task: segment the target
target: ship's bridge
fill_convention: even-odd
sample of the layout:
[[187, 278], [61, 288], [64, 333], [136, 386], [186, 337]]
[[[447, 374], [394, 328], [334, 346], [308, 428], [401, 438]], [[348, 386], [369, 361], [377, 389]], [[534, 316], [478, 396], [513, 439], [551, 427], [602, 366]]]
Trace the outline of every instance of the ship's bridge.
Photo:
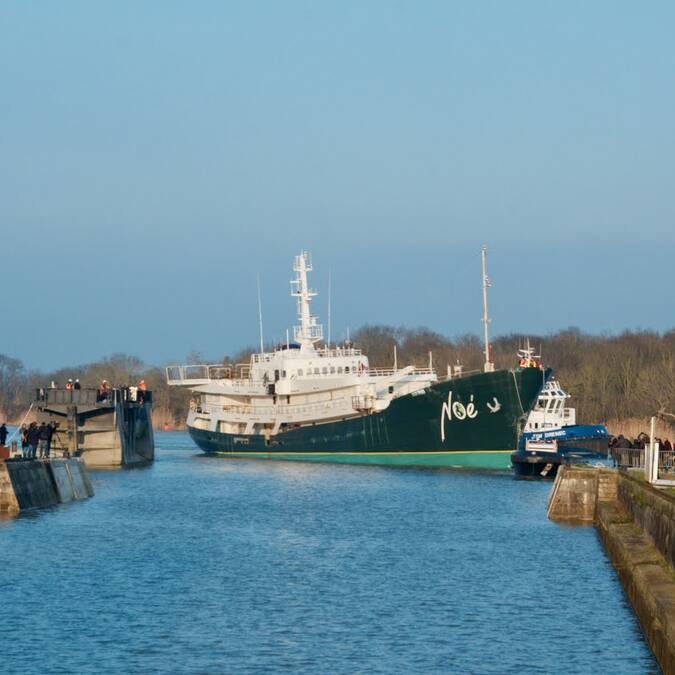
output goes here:
[[314, 377], [324, 375], [340, 376], [354, 374], [358, 374], [368, 371], [369, 367], [368, 359], [360, 350], [349, 347], [337, 347], [317, 350], [313, 349], [306, 350], [296, 349], [281, 349], [274, 352], [255, 354], [251, 356], [250, 365], [250, 375], [252, 379], [273, 382], [288, 378]]

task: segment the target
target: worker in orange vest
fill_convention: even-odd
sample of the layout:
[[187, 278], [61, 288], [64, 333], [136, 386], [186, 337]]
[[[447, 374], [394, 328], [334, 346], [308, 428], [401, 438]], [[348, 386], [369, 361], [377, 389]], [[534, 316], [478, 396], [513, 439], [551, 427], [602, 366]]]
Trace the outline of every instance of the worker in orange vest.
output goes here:
[[144, 405], [145, 401], [145, 393], [147, 389], [146, 385], [144, 380], [140, 380], [140, 381], [138, 385], [138, 402], [140, 405]]

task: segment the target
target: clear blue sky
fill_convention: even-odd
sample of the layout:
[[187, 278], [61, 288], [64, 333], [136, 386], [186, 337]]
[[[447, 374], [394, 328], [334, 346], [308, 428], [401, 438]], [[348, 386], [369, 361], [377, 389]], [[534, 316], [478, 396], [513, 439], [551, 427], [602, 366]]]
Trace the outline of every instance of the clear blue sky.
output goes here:
[[0, 243], [3, 261], [0, 350], [40, 369], [79, 363], [122, 350], [154, 363], [182, 359], [191, 349], [216, 357], [257, 341], [256, 274], [261, 275], [267, 336], [281, 337], [296, 314], [287, 286], [293, 254], [303, 246], [313, 252], [319, 314], [325, 319], [327, 274], [333, 269], [334, 337], [367, 322], [424, 325], [449, 335], [480, 331], [480, 244], [489, 244], [494, 333], [541, 333], [572, 325], [591, 332], [673, 327], [675, 262], [675, 5], [671, 2], [260, 2], [39, 2], [7, 0], [0, 5]]

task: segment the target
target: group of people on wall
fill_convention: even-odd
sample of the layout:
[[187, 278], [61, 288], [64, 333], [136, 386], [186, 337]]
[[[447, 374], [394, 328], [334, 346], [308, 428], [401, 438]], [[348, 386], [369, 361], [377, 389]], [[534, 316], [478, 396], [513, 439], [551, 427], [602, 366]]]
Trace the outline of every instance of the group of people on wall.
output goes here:
[[[134, 386], [123, 387], [129, 392], [129, 400], [136, 401], [143, 403], [146, 397], [147, 386], [144, 380], [142, 379]], [[111, 393], [113, 389], [107, 380], [103, 379], [100, 384], [96, 389], [96, 402], [101, 403], [111, 400]], [[73, 379], [69, 377], [63, 388], [67, 391], [77, 391], [83, 389], [79, 378]], [[49, 389], [53, 390], [61, 388], [56, 380], [52, 380], [50, 384]], [[46, 396], [46, 389], [39, 389], [39, 396], [40, 400], [45, 400]]]
[[[615, 448], [618, 449], [643, 449], [650, 444], [650, 436], [644, 432], [640, 432], [636, 438], [627, 437], [621, 434], [610, 439], [609, 445], [610, 451]], [[668, 452], [673, 450], [673, 445], [668, 438], [664, 439], [655, 436], [654, 441], [659, 444], [659, 450]]]
[[33, 421], [29, 425], [23, 424], [21, 427], [21, 451], [23, 459], [35, 459], [39, 456], [41, 458], [49, 458], [53, 436], [59, 424], [54, 422], [48, 424], [42, 423], [39, 426], [37, 422]]

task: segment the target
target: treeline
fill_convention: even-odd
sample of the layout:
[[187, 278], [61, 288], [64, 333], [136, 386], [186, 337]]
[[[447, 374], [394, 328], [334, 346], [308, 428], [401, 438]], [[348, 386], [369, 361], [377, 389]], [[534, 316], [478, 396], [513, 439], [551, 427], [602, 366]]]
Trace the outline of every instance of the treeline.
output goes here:
[[165, 425], [179, 426], [184, 423], [190, 395], [186, 389], [167, 386], [164, 368], [148, 366], [136, 357], [123, 354], [116, 354], [93, 363], [63, 368], [51, 372], [27, 371], [22, 361], [0, 354], [0, 417], [3, 421], [8, 420], [16, 423], [24, 416], [34, 398], [36, 389], [49, 386], [53, 380], [62, 388], [69, 379], [79, 379], [82, 387], [98, 388], [102, 380], [106, 379], [114, 386], [124, 386], [136, 384], [143, 378], [147, 387], [153, 391], [153, 416], [156, 427], [161, 427]]
[[[672, 419], [675, 412], [675, 329], [662, 334], [648, 331], [634, 331], [615, 336], [586, 335], [577, 329], [568, 329], [544, 336], [529, 336], [530, 344], [542, 357], [544, 364], [553, 368], [564, 389], [570, 393], [580, 421], [596, 422], [649, 416], [658, 412]], [[25, 414], [37, 388], [48, 386], [53, 379], [63, 387], [68, 378], [79, 378], [83, 387], [97, 387], [103, 379], [120, 386], [137, 383], [142, 378], [153, 391], [155, 425], [181, 426], [185, 420], [190, 393], [186, 389], [167, 386], [164, 368], [149, 366], [133, 356], [116, 354], [97, 362], [48, 372], [29, 371], [19, 360], [0, 354], [0, 418], [16, 422]], [[449, 338], [424, 328], [413, 329], [378, 325], [361, 327], [353, 336], [353, 344], [367, 353], [372, 367], [392, 367], [396, 353], [398, 365], [428, 365], [430, 352], [438, 375], [444, 375], [448, 366], [461, 364], [465, 371], [481, 369], [484, 360], [481, 341], [474, 335]], [[505, 335], [492, 340], [491, 354], [497, 368], [509, 368], [515, 366], [517, 350], [526, 342], [522, 335]], [[252, 350], [243, 350], [232, 359], [225, 357], [223, 363], [246, 362]], [[202, 361], [197, 354], [190, 354], [186, 360], [194, 364]]]

